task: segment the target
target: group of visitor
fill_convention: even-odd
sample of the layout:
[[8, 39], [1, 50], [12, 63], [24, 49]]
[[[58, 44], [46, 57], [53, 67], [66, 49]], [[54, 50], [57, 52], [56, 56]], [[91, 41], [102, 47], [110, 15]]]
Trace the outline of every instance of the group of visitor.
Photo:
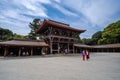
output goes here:
[[89, 60], [90, 58], [90, 52], [86, 49], [87, 50], [83, 50], [82, 53], [82, 60], [84, 61], [86, 57], [86, 60]]

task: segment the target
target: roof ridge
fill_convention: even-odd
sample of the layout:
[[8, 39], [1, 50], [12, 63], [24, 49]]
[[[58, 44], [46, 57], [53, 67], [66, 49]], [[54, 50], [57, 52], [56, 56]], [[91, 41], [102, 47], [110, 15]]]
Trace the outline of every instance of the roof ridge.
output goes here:
[[49, 19], [47, 20], [60, 24], [68, 26], [70, 26], [70, 25], [65, 23], [53, 20]]
[[45, 40], [36, 40], [24, 39], [14, 39], [10, 41], [26, 41], [37, 42], [43, 42]]

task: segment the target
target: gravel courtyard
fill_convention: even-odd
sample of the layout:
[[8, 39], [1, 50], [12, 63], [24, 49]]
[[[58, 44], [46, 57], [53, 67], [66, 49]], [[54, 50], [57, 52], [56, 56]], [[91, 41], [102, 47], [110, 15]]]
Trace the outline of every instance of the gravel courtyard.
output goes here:
[[5, 57], [7, 58], [0, 57], [0, 80], [120, 80], [120, 53], [93, 53], [92, 55], [91, 53], [91, 57], [90, 61], [82, 61], [81, 56], [80, 54], [75, 55], [55, 56], [48, 56], [40, 57], [42, 56], [28, 57]]

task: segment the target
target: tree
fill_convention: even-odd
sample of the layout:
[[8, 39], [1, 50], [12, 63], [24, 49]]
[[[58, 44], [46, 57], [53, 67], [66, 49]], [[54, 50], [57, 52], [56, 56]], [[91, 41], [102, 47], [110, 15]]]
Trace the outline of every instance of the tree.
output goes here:
[[29, 38], [32, 39], [36, 39], [36, 30], [40, 27], [41, 23], [40, 19], [36, 18], [32, 20], [34, 21], [32, 22], [31, 23], [30, 21], [29, 26], [31, 29], [30, 33], [28, 35]]
[[91, 41], [92, 45], [97, 45], [98, 43], [99, 38], [100, 39], [102, 35], [102, 31], [99, 31], [95, 33], [92, 35], [92, 37]]
[[82, 43], [82, 41], [79, 35], [76, 36], [78, 37], [76, 37], [78, 41], [78, 43]]
[[12, 32], [11, 30], [2, 28], [0, 26], [0, 40], [6, 40], [19, 39], [27, 39], [27, 37], [22, 35], [18, 35], [18, 34]]
[[107, 26], [102, 33], [102, 37], [103, 38], [99, 39], [98, 44], [109, 44], [116, 43], [120, 43], [120, 20]]
[[12, 39], [27, 39], [27, 37], [25, 36], [14, 33]]
[[88, 38], [87, 40], [87, 38], [83, 38], [82, 40], [82, 44], [83, 43], [87, 45], [92, 45], [92, 42], [91, 44], [92, 40], [93, 39]]
[[95, 33], [92, 35], [92, 38], [88, 38], [87, 40], [87, 38], [83, 38], [82, 41], [84, 44], [91, 45], [97, 45], [98, 41], [101, 37], [102, 31], [99, 31]]
[[8, 29], [4, 29], [0, 27], [0, 40], [8, 40], [12, 39], [13, 35], [13, 32]]

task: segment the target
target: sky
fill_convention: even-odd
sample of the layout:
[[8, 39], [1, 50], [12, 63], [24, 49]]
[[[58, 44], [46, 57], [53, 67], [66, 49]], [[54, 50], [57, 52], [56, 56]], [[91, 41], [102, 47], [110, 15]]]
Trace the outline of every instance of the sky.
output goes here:
[[68, 24], [70, 24], [70, 26], [77, 29], [85, 30], [87, 31], [83, 33], [79, 36], [82, 38], [91, 38], [91, 37], [95, 32], [99, 31], [103, 31], [105, 27], [109, 25], [109, 24], [117, 21], [120, 20], [120, 0], [0, 0], [0, 27], [9, 29], [13, 31], [15, 33], [23, 35], [27, 35], [30, 32], [29, 23], [33, 21], [34, 18], [38, 18], [42, 20], [46, 19], [50, 19]]

